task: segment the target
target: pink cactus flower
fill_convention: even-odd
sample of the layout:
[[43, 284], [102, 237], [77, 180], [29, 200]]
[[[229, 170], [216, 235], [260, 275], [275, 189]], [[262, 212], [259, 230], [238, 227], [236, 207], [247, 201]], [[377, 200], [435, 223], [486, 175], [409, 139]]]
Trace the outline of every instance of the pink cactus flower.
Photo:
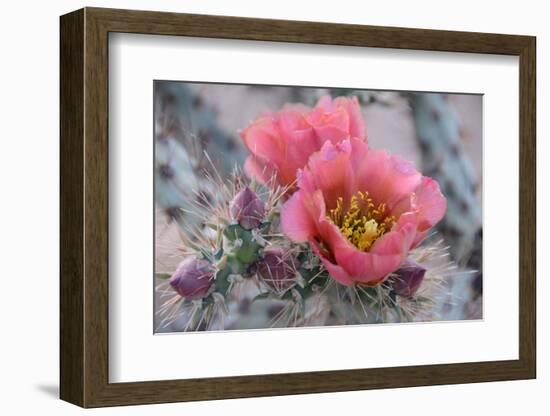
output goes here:
[[365, 125], [358, 102], [356, 97], [349, 98], [339, 97], [333, 100], [328, 96], [321, 98], [313, 109], [301, 106], [287, 106], [277, 113], [266, 114], [250, 124], [246, 129], [241, 132], [241, 137], [250, 154], [245, 163], [245, 170], [249, 176], [255, 177], [260, 183], [287, 186], [293, 191], [295, 183], [297, 170], [305, 166], [311, 154], [321, 149], [322, 145], [327, 141], [334, 143], [353, 137], [366, 141]]
[[360, 139], [353, 138], [336, 144], [326, 142], [320, 151], [311, 156], [306, 168], [299, 172], [297, 184], [298, 189], [282, 206], [281, 221], [283, 232], [295, 242], [308, 242], [314, 251], [318, 255], [331, 276], [342, 284], [350, 286], [356, 284], [376, 285], [387, 279], [389, 275], [401, 266], [410, 250], [419, 244], [433, 226], [443, 218], [446, 210], [446, 201], [436, 181], [419, 173], [410, 162], [389, 154], [383, 150], [372, 150]]

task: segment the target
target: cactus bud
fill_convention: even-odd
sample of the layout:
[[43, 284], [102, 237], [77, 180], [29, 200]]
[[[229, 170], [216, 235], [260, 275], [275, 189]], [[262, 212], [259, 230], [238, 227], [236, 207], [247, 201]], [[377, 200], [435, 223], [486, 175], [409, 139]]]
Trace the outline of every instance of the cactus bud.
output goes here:
[[212, 284], [214, 276], [214, 269], [208, 261], [194, 258], [188, 258], [181, 263], [170, 279], [169, 283], [176, 292], [181, 296], [187, 299], [199, 299], [206, 296]]
[[417, 263], [409, 259], [394, 273], [391, 284], [393, 289], [396, 294], [405, 297], [412, 297], [417, 291], [423, 281], [426, 269], [421, 266]]
[[260, 225], [265, 215], [265, 203], [248, 187], [246, 187], [235, 195], [230, 205], [230, 211], [233, 218], [244, 228], [248, 230], [256, 228]]
[[268, 286], [278, 292], [282, 292], [288, 289], [296, 283], [296, 273], [297, 261], [290, 252], [286, 252], [280, 248], [267, 248], [264, 252], [262, 257], [257, 264], [257, 274]]

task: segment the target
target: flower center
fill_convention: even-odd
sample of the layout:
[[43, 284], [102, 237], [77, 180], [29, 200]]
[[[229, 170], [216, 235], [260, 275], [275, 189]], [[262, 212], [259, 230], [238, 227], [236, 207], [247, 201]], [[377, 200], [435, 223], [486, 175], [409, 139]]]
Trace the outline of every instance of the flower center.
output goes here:
[[337, 225], [343, 234], [354, 246], [363, 251], [369, 250], [376, 240], [390, 230], [395, 222], [395, 217], [387, 215], [386, 208], [386, 204], [382, 203], [377, 206], [374, 204], [368, 193], [359, 191], [351, 199], [347, 208], [344, 204], [343, 198], [339, 197], [335, 208], [329, 210], [328, 217], [333, 223]]

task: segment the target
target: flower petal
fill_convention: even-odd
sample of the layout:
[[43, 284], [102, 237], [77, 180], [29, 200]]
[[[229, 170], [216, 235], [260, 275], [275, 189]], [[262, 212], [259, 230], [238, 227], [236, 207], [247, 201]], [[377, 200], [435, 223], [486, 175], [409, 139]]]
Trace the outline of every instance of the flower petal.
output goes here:
[[359, 103], [356, 96], [349, 98], [343, 97], [339, 97], [334, 100], [334, 102], [337, 107], [341, 107], [345, 109], [348, 115], [349, 119], [349, 133], [351, 137], [356, 137], [364, 141], [367, 139], [366, 134], [366, 127]]
[[330, 142], [325, 142], [321, 150], [310, 157], [307, 171], [309, 172], [315, 187], [321, 190], [328, 208], [331, 209], [335, 207], [337, 199], [341, 197], [347, 202], [355, 192], [352, 168], [350, 161], [351, 147], [349, 139], [335, 145]]
[[438, 183], [430, 177], [423, 177], [420, 185], [415, 191], [417, 199], [416, 202], [419, 208], [419, 222], [418, 227], [419, 231], [424, 231], [432, 227], [440, 221], [444, 217], [446, 210], [446, 199], [442, 194]]
[[324, 116], [313, 124], [315, 132], [321, 141], [321, 142], [328, 141], [335, 143], [339, 142], [350, 137], [349, 128], [349, 115], [343, 110], [339, 110]]
[[320, 259], [324, 266], [327, 270], [330, 276], [340, 283], [346, 286], [353, 286], [355, 282], [342, 267], [334, 263], [329, 259], [326, 256], [322, 251], [317, 243], [313, 242], [312, 241], [311, 245], [314, 252]]
[[386, 203], [386, 206], [391, 210], [394, 205], [405, 197], [413, 192], [420, 184], [422, 176], [414, 167], [411, 163], [397, 156], [393, 156], [384, 150], [375, 150], [369, 149], [368, 153], [363, 150], [365, 144], [358, 139], [352, 139], [351, 163], [357, 179], [357, 187], [363, 191], [368, 191], [370, 195], [376, 203]]
[[268, 160], [274, 165], [278, 165], [284, 154], [284, 141], [281, 140], [274, 118], [270, 116], [264, 116], [253, 123], [243, 131], [241, 133], [241, 137], [248, 150], [257, 157]]
[[283, 156], [283, 162], [280, 167], [281, 174], [286, 184], [294, 181], [298, 170], [302, 168], [306, 165], [311, 154], [319, 150], [321, 145], [314, 131], [301, 114], [294, 112], [285, 112], [280, 114], [278, 121], [282, 136], [285, 141], [285, 152]]
[[[325, 96], [320, 99], [315, 107], [306, 117], [307, 120], [311, 125], [322, 142], [329, 140], [333, 143], [337, 143], [345, 139], [350, 137], [350, 116], [347, 107], [341, 104], [350, 100], [342, 96], [340, 101], [332, 100], [331, 96]], [[340, 103], [339, 106], [335, 104]]]
[[374, 254], [385, 255], [399, 255], [403, 260], [406, 257], [412, 245], [416, 235], [418, 216], [416, 212], [409, 212], [401, 216], [390, 232], [389, 232], [377, 240], [369, 251]]
[[311, 194], [302, 191], [294, 193], [283, 205], [281, 209], [281, 229], [289, 238], [295, 242], [304, 242], [313, 238], [319, 235], [319, 218], [326, 218], [326, 207], [322, 196], [321, 191], [317, 190]]
[[417, 231], [417, 234], [413, 243], [413, 247], [418, 245], [426, 236], [430, 228], [437, 224], [445, 215], [447, 202], [445, 197], [441, 193], [439, 185], [436, 181], [428, 177], [423, 177], [421, 185], [417, 189], [415, 193], [416, 197], [416, 204], [418, 208], [419, 216]]
[[320, 98], [319, 99], [316, 105], [314, 110], [318, 110], [320, 109], [324, 112], [329, 112], [333, 110], [333, 101], [330, 95], [325, 95]]
[[333, 263], [324, 256], [319, 254], [319, 257], [324, 266], [327, 270], [330, 276], [340, 283], [346, 286], [354, 286], [355, 282], [348, 274], [343, 267], [340, 266]]
[[304, 242], [313, 238], [316, 233], [317, 228], [314, 221], [314, 217], [311, 216], [311, 211], [306, 206], [304, 199], [311, 199], [309, 195], [301, 192], [296, 192], [284, 203], [281, 209], [281, 226], [282, 232], [295, 242]]

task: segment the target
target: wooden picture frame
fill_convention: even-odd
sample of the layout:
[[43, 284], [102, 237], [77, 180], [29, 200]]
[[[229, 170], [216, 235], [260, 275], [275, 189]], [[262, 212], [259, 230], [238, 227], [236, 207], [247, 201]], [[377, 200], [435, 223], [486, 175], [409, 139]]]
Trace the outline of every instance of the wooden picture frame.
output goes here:
[[[536, 39], [529, 36], [505, 35], [275, 20], [91, 8], [86, 8], [62, 16], [60, 21], [61, 107], [61, 125], [60, 184], [61, 188], [60, 307], [60, 395], [62, 399], [83, 407], [90, 407], [345, 391], [369, 389], [526, 379], [536, 378], [536, 257], [536, 152], [535, 145], [536, 111], [535, 68]], [[108, 377], [108, 139], [108, 35], [112, 32], [286, 42], [509, 55], [519, 56], [520, 186], [519, 360], [347, 370], [127, 383], [110, 383]]]

